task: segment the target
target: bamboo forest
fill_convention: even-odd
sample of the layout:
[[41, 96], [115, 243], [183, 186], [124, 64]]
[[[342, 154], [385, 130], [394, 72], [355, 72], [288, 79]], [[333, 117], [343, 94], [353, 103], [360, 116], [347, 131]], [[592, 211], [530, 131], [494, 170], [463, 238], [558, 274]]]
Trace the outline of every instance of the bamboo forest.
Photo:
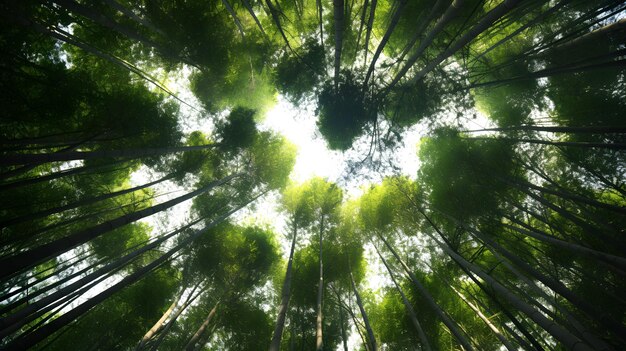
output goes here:
[[97, 350], [386, 351], [477, 350], [495, 351], [626, 350], [626, 1], [617, 0], [7, 0], [0, 1], [0, 350]]

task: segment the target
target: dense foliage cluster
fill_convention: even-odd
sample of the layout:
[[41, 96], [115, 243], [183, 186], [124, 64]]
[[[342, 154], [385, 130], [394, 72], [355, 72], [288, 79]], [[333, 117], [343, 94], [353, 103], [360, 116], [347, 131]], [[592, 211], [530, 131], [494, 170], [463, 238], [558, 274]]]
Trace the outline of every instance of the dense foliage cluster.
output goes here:
[[[626, 147], [625, 6], [622, 1], [442, 0], [261, 0], [160, 1], [156, 0], [8, 0], [0, 6], [0, 350], [369, 350], [622, 350], [626, 348]], [[380, 167], [416, 125], [424, 130], [416, 155], [420, 165], [417, 175], [384, 174], [384, 181], [366, 186], [358, 198], [347, 196], [341, 183], [315, 177], [297, 185], [289, 179], [299, 151], [282, 136], [258, 126], [280, 95], [295, 105], [314, 104], [318, 131], [330, 149], [353, 152], [357, 142], [368, 145], [351, 163], [350, 174], [389, 170]], [[242, 222], [240, 214], [274, 196], [285, 225]], [[181, 83], [193, 93], [200, 106], [178, 96]], [[192, 114], [201, 115], [199, 124], [190, 123]], [[473, 128], [481, 118], [490, 125]]]

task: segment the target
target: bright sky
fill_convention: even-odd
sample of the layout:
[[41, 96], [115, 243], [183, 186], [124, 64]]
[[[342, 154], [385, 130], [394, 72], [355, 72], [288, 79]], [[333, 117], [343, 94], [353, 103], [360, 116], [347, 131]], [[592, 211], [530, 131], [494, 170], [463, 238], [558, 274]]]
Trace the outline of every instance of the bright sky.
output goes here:
[[[298, 147], [298, 153], [295, 165], [291, 175], [291, 180], [300, 183], [316, 176], [325, 178], [333, 182], [339, 182], [344, 174], [347, 158], [342, 152], [328, 150], [326, 143], [317, 130], [316, 123], [315, 108], [311, 103], [296, 107], [279, 95], [277, 104], [269, 111], [259, 127], [264, 130], [270, 130], [280, 133]], [[423, 134], [419, 132], [424, 130], [422, 126], [418, 125], [406, 132], [403, 145], [396, 150], [395, 154], [403, 174], [411, 177], [415, 176], [418, 166], [418, 161], [416, 155], [416, 145]], [[349, 183], [343, 185], [349, 196], [358, 196], [362, 185], [366, 184]]]
[[327, 178], [334, 181], [340, 177], [344, 160], [341, 153], [328, 150], [325, 142], [316, 132], [316, 120], [314, 112], [314, 106], [304, 105], [297, 108], [279, 95], [277, 105], [267, 113], [265, 120], [261, 123], [260, 128], [264, 130], [271, 130], [280, 133], [298, 148], [296, 163], [291, 175], [292, 180], [299, 183], [316, 176]]

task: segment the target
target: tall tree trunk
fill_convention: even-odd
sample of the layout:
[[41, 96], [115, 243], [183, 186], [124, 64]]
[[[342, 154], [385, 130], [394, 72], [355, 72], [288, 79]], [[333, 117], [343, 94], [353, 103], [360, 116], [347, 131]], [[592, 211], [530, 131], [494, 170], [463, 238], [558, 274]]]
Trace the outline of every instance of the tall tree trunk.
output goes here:
[[151, 182], [131, 188], [118, 191], [93, 197], [84, 199], [65, 205], [56, 207], [15, 218], [0, 222], [0, 228], [7, 227], [16, 224], [31, 221], [54, 214], [66, 211], [72, 209], [93, 204], [94, 203], [130, 193], [150, 187], [173, 178], [175, 174], [173, 173]]
[[420, 293], [426, 300], [429, 305], [447, 327], [463, 348], [467, 351], [474, 350], [470, 343], [453, 320], [439, 307], [424, 285], [421, 284], [417, 278], [389, 243], [382, 235], [378, 234], [378, 235], [396, 259], [401, 265], [410, 278], [413, 283], [418, 289]]
[[449, 247], [427, 232], [426, 232], [439, 246], [445, 252], [455, 261], [469, 270], [481, 278], [489, 286], [499, 294], [506, 298], [509, 303], [524, 313], [536, 323], [562, 343], [566, 347], [571, 350], [592, 351], [590, 347], [577, 337], [572, 334], [561, 326], [556, 324], [547, 318], [539, 311], [516, 296], [477, 266], [469, 262], [455, 252]]
[[471, 310], [475, 312], [478, 317], [484, 322], [506, 348], [507, 350], [511, 351], [515, 351], [518, 349], [509, 342], [500, 331], [490, 320], [490, 319], [483, 314], [481, 310], [472, 303], [459, 291], [452, 286], [450, 286], [453, 291], [465, 302], [467, 306], [469, 306]]
[[124, 160], [117, 160], [106, 164], [96, 165], [91, 165], [72, 168], [55, 172], [37, 177], [22, 179], [8, 183], [0, 184], [0, 192], [15, 189], [24, 186], [31, 185], [46, 181], [50, 181], [72, 175], [84, 173], [90, 174], [99, 171], [100, 175], [112, 171], [116, 171], [128, 168], [128, 166], [107, 170], [107, 168], [120, 164], [130, 161], [126, 159]]
[[522, 0], [505, 0], [490, 11], [473, 27], [454, 43], [449, 46], [445, 51], [440, 54], [413, 77], [412, 82], [414, 83], [420, 80], [447, 58], [451, 56], [491, 26], [496, 21], [504, 16]]
[[433, 27], [428, 33], [420, 42], [420, 44], [414, 53], [408, 58], [406, 63], [395, 76], [394, 78], [385, 89], [388, 93], [398, 83], [423, 54], [426, 49], [433, 41], [436, 36], [444, 29], [447, 24], [457, 16], [465, 0], [454, 0], [448, 9], [442, 14]]
[[253, 18], [256, 24], [265, 38], [267, 35], [264, 30], [263, 27], [255, 13], [251, 5], [248, 0], [242, 0], [242, 2], [250, 14]]
[[371, 62], [368, 69], [363, 85], [367, 86], [368, 82], [374, 71], [375, 65], [379, 57], [387, 43], [399, 21], [403, 10], [408, 1], [409, 0], [400, 0], [388, 26], [388, 27], [375, 52]]
[[124, 158], [131, 159], [162, 155], [181, 152], [194, 151], [212, 149], [220, 145], [216, 143], [207, 145], [154, 148], [131, 149], [117, 150], [87, 151], [70, 151], [59, 153], [29, 154], [12, 154], [4, 155], [0, 161], [0, 165], [40, 164], [52, 162], [79, 160], [88, 160], [102, 158]]
[[[188, 224], [134, 251], [129, 253], [106, 265], [97, 269], [91, 273], [53, 292], [34, 302], [30, 302], [19, 310], [7, 316], [0, 319], [0, 327], [3, 331], [11, 326], [21, 327], [27, 317], [57, 300], [58, 300], [108, 273], [116, 271], [131, 262], [144, 253], [156, 248], [161, 244], [186, 229], [199, 222], [200, 219]], [[49, 286], [41, 289], [44, 292], [52, 288]], [[18, 307], [17, 301], [8, 306]]]
[[293, 258], [295, 250], [297, 233], [297, 224], [293, 223], [293, 235], [287, 267], [283, 284], [282, 291], [281, 303], [279, 307], [276, 325], [270, 345], [269, 350], [272, 351], [279, 351], [287, 312], [291, 293], [291, 286], [293, 263]]
[[265, 0], [266, 3], [269, 9], [270, 14], [286, 45], [291, 52], [295, 54], [295, 52], [291, 46], [282, 26], [280, 20], [278, 12], [278, 10], [274, 5], [271, 0]]
[[317, 309], [316, 328], [316, 351], [322, 351], [323, 347], [323, 312], [322, 308], [324, 284], [323, 275], [323, 262], [322, 251], [323, 243], [324, 221], [324, 215], [322, 215], [320, 224], [319, 241], [319, 274], [318, 289], [316, 309]]
[[[95, 256], [93, 252], [85, 256], [81, 255], [76, 256], [74, 261], [69, 260], [64, 262], [62, 267], [51, 267], [41, 272], [52, 271], [51, 273], [32, 282], [30, 279], [36, 277], [30, 275], [25, 278], [18, 281], [10, 280], [7, 283], [15, 287], [14, 289], [6, 292], [0, 297], [0, 301], [5, 301], [4, 305], [0, 307], [0, 314], [5, 316], [14, 309], [24, 304], [30, 304], [31, 301], [38, 296], [85, 273], [91, 270], [104, 262], [107, 258], [99, 259], [76, 271], [73, 271], [76, 265], [86, 263], [88, 258]], [[35, 288], [34, 291], [29, 290], [51, 278], [56, 278], [58, 279], [44, 287]], [[9, 303], [7, 302], [12, 296], [24, 294], [23, 297], [14, 299]], [[62, 278], [57, 278], [60, 274], [64, 274]]]
[[516, 179], [510, 180], [505, 180], [507, 184], [512, 185], [517, 188], [525, 187], [542, 192], [542, 193], [547, 194], [555, 195], [562, 198], [587, 205], [616, 212], [622, 215], [626, 215], [626, 207], [617, 206], [605, 203], [578, 195], [577, 195], [565, 190], [555, 190], [535, 185], [529, 182], [525, 181], [520, 181]]
[[329, 284], [329, 286], [335, 293], [338, 299], [338, 302], [343, 309], [348, 313], [359, 336], [366, 351], [371, 351], [369, 343], [366, 338], [361, 331], [362, 326], [359, 322], [356, 316], [353, 312], [350, 306], [346, 305], [341, 299], [340, 295], [337, 290], [333, 285]]
[[264, 191], [243, 204], [214, 219], [202, 229], [197, 231], [178, 243], [177, 245], [149, 264], [139, 269], [127, 276], [117, 283], [89, 299], [80, 305], [67, 312], [38, 329], [26, 335], [21, 336], [8, 343], [5, 348], [7, 350], [20, 350], [27, 349], [41, 341], [89, 311], [89, 310], [119, 291], [143, 278], [147, 274], [154, 270], [171, 259], [173, 255], [189, 245], [200, 236], [205, 234], [213, 227], [223, 221], [231, 215], [268, 192]]
[[51, 0], [55, 3], [71, 12], [76, 13], [95, 22], [96, 23], [119, 33], [128, 38], [155, 48], [163, 52], [163, 49], [158, 44], [142, 35], [132, 28], [127, 27], [116, 22], [110, 19], [103, 14], [87, 6], [82, 5], [72, 0]]
[[364, 322], [368, 338], [368, 342], [370, 346], [370, 351], [377, 351], [377, 343], [366, 312], [365, 310], [359, 293], [352, 273], [351, 266], [349, 271], [352, 286], [360, 312]]
[[553, 55], [556, 53], [563, 54], [570, 50], [582, 47], [592, 42], [610, 40], [614, 37], [619, 37], [619, 33], [623, 31], [626, 27], [626, 18], [622, 18], [617, 21], [599, 28], [558, 45], [553, 46], [548, 50], [545, 51], [543, 56], [544, 58], [549, 55]]
[[5, 350], [22, 350], [30, 348], [70, 323], [75, 319], [86, 313], [92, 308], [104, 301], [112, 295], [136, 282], [166, 262], [175, 252], [171, 252], [165, 254], [158, 259], [139, 269], [119, 282], [103, 291], [76, 307], [30, 333], [19, 337], [7, 344]]
[[178, 97], [171, 91], [157, 81], [156, 79], [132, 64], [109, 53], [103, 52], [88, 44], [81, 41], [76, 37], [58, 27], [51, 29], [31, 19], [22, 17], [16, 19], [19, 24], [28, 28], [32, 28], [41, 33], [71, 45], [78, 47], [86, 52], [119, 66], [131, 72], [136, 74], [142, 78], [155, 86], [179, 102], [189, 107], [194, 110], [198, 110], [196, 108]]
[[561, 1], [546, 11], [537, 16], [532, 20], [528, 22], [521, 26], [511, 33], [494, 44], [472, 59], [471, 62], [478, 61], [488, 53], [497, 48], [508, 41], [512, 38], [518, 35], [527, 29], [541, 22], [545, 18], [552, 14], [564, 6], [571, 2], [571, 0], [561, 0]]
[[96, 238], [105, 233], [148, 216], [155, 214], [212, 189], [242, 175], [243, 174], [234, 174], [213, 182], [201, 188], [179, 197], [151, 207], [116, 218], [100, 224], [77, 232], [68, 236], [34, 248], [28, 251], [19, 253], [7, 258], [0, 259], [0, 278], [4, 278], [17, 272], [34, 266], [62, 253], [72, 249], [91, 240]]
[[364, 65], [368, 64], [367, 63], [367, 56], [369, 49], [369, 43], [373, 25], [377, 3], [377, 0], [371, 0], [370, 9], [368, 20], [366, 28], [365, 44], [364, 57]]
[[401, 296], [403, 303], [404, 304], [410, 319], [416, 331], [421, 342], [422, 351], [432, 351], [431, 347], [421, 325], [418, 320], [414, 309], [398, 283], [395, 278], [394, 274], [383, 255], [379, 250], [377, 246], [372, 242], [372, 243], [377, 253], [383, 264], [386, 268], [391, 279], [394, 285]]
[[[578, 333], [581, 336], [596, 350], [613, 350], [605, 342], [601, 340], [592, 333], [584, 326], [570, 312], [547, 293], [531, 280], [523, 274], [508, 262], [495, 250], [490, 250], [499, 261], [521, 281], [527, 285], [538, 295], [542, 297], [546, 301], [550, 301], [552, 306], [561, 314], [563, 315], [565, 319]], [[550, 314], [551, 316], [555, 316], [556, 314], [549, 311], [544, 307], [543, 311]], [[536, 304], [539, 308], [543, 307], [542, 303]]]
[[[548, 68], [508, 78], [491, 81], [473, 83], [463, 88], [463, 90], [473, 89], [483, 87], [498, 86], [514, 82], [529, 80], [579, 72], [584, 72], [602, 69], [616, 68], [620, 69], [626, 66], [626, 59], [611, 60], [612, 57], [623, 57], [626, 50], [618, 50], [607, 55], [599, 56], [589, 60], [594, 62], [587, 62], [568, 64], [561, 66]], [[573, 142], [554, 142], [557, 144], [561, 144], [565, 146], [584, 147], [585, 142], [581, 142], [577, 143]], [[585, 147], [594, 147], [602, 148], [613, 144], [599, 143], [588, 143], [590, 146]], [[541, 143], [539, 140], [532, 139], [525, 142]], [[625, 148], [623, 142], [621, 148]], [[617, 147], [612, 147], [608, 146], [609, 149]], [[520, 139], [521, 142], [526, 140]]]
[[201, 288], [196, 294], [195, 291], [202, 285], [203, 281], [199, 281], [194, 287], [190, 293], [186, 300], [181, 307], [176, 310], [171, 319], [170, 319], [159, 333], [159, 336], [157, 340], [151, 343], [150, 347], [150, 351], [158, 351], [161, 344], [179, 317], [204, 291]]
[[537, 44], [532, 46], [532, 48], [513, 58], [495, 66], [497, 68], [507, 67], [521, 60], [525, 60], [538, 54], [540, 56], [548, 49], [569, 41], [574, 39], [579, 36], [588, 33], [590, 28], [594, 26], [602, 23], [606, 20], [613, 17], [624, 9], [622, 8], [615, 9], [616, 1], [611, 1], [607, 2], [603, 2], [603, 5], [587, 13], [583, 14], [568, 24], [569, 29], [574, 29], [565, 33], [561, 32], [544, 39]]
[[[544, 198], [535, 194], [531, 190], [522, 188], [520, 190], [531, 198], [535, 200], [560, 215], [564, 218], [570, 221], [582, 229], [585, 234], [591, 237], [597, 236], [601, 231], [595, 226], [585, 221], [580, 218], [575, 214], [561, 207], [556, 205]], [[604, 235], [603, 238], [610, 241], [615, 244], [620, 245], [618, 241], [616, 241], [609, 236]]]
[[433, 19], [436, 14], [439, 13], [444, 6], [448, 0], [437, 0], [425, 18], [422, 19], [423, 14], [419, 16], [416, 25], [415, 31], [413, 36], [406, 45], [396, 60], [398, 62], [403, 61], [404, 57], [408, 54], [415, 44], [424, 33], [423, 32], [424, 30]]
[[463, 131], [466, 133], [493, 131], [503, 132], [516, 131], [535, 131], [557, 133], [568, 133], [575, 134], [580, 133], [587, 134], [585, 133], [594, 134], [610, 134], [617, 133], [621, 134], [626, 133], [626, 127], [616, 126], [596, 126], [592, 125], [588, 126], [546, 126], [524, 125], [519, 126], [490, 128]]
[[[459, 221], [455, 218], [437, 210], [441, 214], [450, 219], [462, 227], [496, 251], [554, 291], [568, 300], [580, 310], [600, 323], [619, 337], [625, 338], [626, 332], [626, 328], [617, 321], [614, 320], [604, 313], [598, 311], [592, 304], [576, 295], [561, 282], [553, 279], [540, 272], [518, 257], [501, 246], [496, 242], [480, 232], [471, 228], [464, 223]], [[442, 233], [430, 218], [422, 210], [418, 210], [426, 219], [433, 228], [443, 237]]]
[[161, 35], [165, 35], [165, 33], [160, 30], [146, 19], [138, 16], [131, 10], [120, 4], [115, 0], [101, 0], [113, 8], [132, 19], [136, 22], [148, 28]]
[[[15, 177], [30, 171], [37, 167], [39, 164], [26, 164], [20, 167], [6, 172], [0, 173], [0, 180], [2, 180]], [[75, 143], [55, 152], [56, 153], [62, 153], [74, 150], [82, 145], [90, 139], [87, 139], [82, 141]]]
[[337, 300], [337, 306], [339, 310], [339, 314], [340, 322], [341, 333], [342, 343], [344, 351], [348, 351], [347, 338], [346, 332], [344, 324], [344, 320], [343, 309], [341, 305], [341, 299], [338, 290], [334, 289], [335, 292]]
[[320, 35], [320, 44], [322, 48], [324, 48], [323, 27], [323, 9], [321, 0], [316, 0], [316, 7], [318, 19]]
[[[534, 349], [540, 351], [546, 350], [543, 347], [524, 325], [506, 306], [501, 303], [495, 294], [492, 290], [488, 288], [480, 281], [468, 270], [464, 267], [459, 265], [461, 269], [490, 299], [496, 303], [496, 304], [505, 315], [532, 345], [532, 347], [528, 345], [527, 349]], [[516, 338], [522, 344], [527, 344], [524, 339]], [[506, 327], [506, 322], [502, 324]]]
[[344, 0], [333, 0], [334, 18], [335, 43], [334, 64], [334, 78], [335, 90], [337, 91], [338, 87], [341, 61], [341, 57], [343, 37], [344, 19]]
[[[30, 137], [21, 137], [9, 139], [0, 136], [0, 145], [21, 145], [19, 146], [37, 145], [41, 147], [48, 147], [62, 143], [77, 143], [86, 138], [87, 138], [85, 131], [69, 131], [67, 132], [41, 135]], [[39, 69], [39, 66], [35, 67]]]
[[228, 1], [229, 0], [222, 0], [222, 3], [229, 13], [233, 19], [243, 39], [244, 35], [244, 32], [243, 27], [235, 11], [232, 6]]
[[164, 326], [166, 321], [170, 316], [177, 306], [185, 290], [185, 287], [183, 287], [174, 299], [172, 303], [166, 311], [162, 315], [158, 321], [146, 332], [135, 349], [135, 351], [141, 350], [149, 340], [153, 338]]
[[621, 257], [598, 251], [582, 246], [564, 241], [554, 237], [548, 234], [532, 230], [532, 231], [505, 223], [503, 223], [503, 226], [510, 229], [544, 242], [549, 243], [571, 252], [591, 258], [602, 260], [626, 272], [626, 259]]
[[185, 347], [185, 351], [193, 351], [196, 349], [196, 345], [204, 333], [207, 328], [214, 317], [216, 313], [220, 301], [218, 300], [207, 316], [206, 318], [194, 334]]
[[365, 25], [365, 20], [367, 12], [367, 8], [369, 3], [369, 0], [364, 0], [361, 11], [360, 22], [360, 23], [357, 35], [357, 39], [355, 47], [355, 52], [354, 54], [355, 60], [358, 56], [358, 51], [364, 25]]

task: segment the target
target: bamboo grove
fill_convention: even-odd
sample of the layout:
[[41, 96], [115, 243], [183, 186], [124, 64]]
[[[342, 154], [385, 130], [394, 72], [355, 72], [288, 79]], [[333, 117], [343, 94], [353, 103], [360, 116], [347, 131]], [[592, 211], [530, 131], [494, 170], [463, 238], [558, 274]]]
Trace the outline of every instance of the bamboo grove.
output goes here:
[[[626, 150], [625, 3], [613, 0], [314, 0], [136, 0], [11, 0], [0, 3], [0, 349], [5, 350], [510, 350], [623, 350], [626, 346]], [[279, 96], [296, 106], [314, 105], [318, 132], [329, 148], [349, 155], [345, 179], [333, 181], [316, 177], [298, 184], [289, 179], [299, 151], [284, 136], [259, 126]], [[393, 155], [416, 125], [425, 131], [415, 154], [420, 170], [403, 176]], [[283, 223], [265, 224], [239, 220], [242, 215], [266, 204], [275, 197]], [[384, 180], [364, 186], [360, 197], [347, 196], [345, 181], [372, 172]], [[198, 104], [179, 94], [175, 84], [188, 86]]]

